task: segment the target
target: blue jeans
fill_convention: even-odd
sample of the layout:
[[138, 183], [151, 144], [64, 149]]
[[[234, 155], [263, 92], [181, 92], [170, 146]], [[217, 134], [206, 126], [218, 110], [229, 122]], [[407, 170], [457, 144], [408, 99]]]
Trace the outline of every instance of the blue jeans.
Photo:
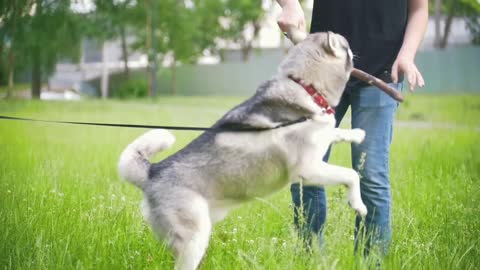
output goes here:
[[[351, 144], [352, 167], [360, 174], [361, 197], [368, 210], [363, 226], [360, 218], [356, 217], [355, 228], [355, 251], [360, 241], [365, 244], [365, 254], [369, 254], [370, 248], [377, 247], [382, 255], [387, 253], [391, 237], [391, 194], [389, 176], [389, 149], [392, 138], [392, 129], [394, 118], [398, 103], [386, 94], [372, 86], [360, 88], [347, 88], [344, 93], [340, 102], [336, 108], [335, 116], [338, 127], [349, 106], [351, 106], [351, 128], [360, 128], [366, 131], [365, 141], [358, 145]], [[310, 244], [312, 234], [318, 235], [321, 241], [323, 225], [326, 219], [326, 196], [324, 187], [304, 186], [302, 195], [300, 184], [291, 184], [292, 199], [294, 204], [294, 222], [306, 241]], [[359, 169], [361, 153], [366, 153], [365, 160]], [[400, 91], [401, 84], [390, 84]], [[330, 153], [330, 148], [323, 160], [328, 161]]]

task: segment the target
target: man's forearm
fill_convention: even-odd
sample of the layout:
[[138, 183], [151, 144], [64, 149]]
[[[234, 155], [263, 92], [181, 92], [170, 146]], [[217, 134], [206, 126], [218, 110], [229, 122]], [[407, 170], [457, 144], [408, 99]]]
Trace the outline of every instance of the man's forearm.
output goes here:
[[428, 22], [428, 0], [409, 0], [408, 20], [406, 30], [404, 36], [404, 40], [399, 54], [402, 54], [409, 57], [414, 58], [417, 51], [423, 39], [426, 29]]
[[282, 7], [282, 12], [278, 18], [277, 22], [280, 28], [284, 32], [288, 32], [292, 27], [297, 28], [302, 31], [305, 31], [305, 22], [304, 13], [300, 4], [298, 0], [277, 0], [278, 4]]

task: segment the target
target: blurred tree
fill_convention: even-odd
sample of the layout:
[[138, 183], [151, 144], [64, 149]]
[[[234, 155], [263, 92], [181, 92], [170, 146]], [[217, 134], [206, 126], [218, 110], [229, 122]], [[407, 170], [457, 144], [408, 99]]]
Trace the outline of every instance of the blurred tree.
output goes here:
[[472, 43], [476, 45], [480, 45], [480, 1], [476, 0], [462, 0], [462, 2], [465, 7], [466, 23], [467, 28], [468, 28], [472, 36]]
[[122, 58], [124, 62], [124, 72], [127, 79], [129, 78], [128, 58], [129, 54], [127, 41], [127, 37], [129, 26], [133, 24], [132, 17], [133, 10], [137, 2], [133, 0], [95, 0], [94, 3], [96, 8], [90, 15], [91, 23], [88, 32], [89, 36], [93, 37], [102, 41], [120, 38], [122, 54]]
[[[480, 2], [477, 0], [429, 0], [434, 9], [436, 30], [435, 33], [435, 47], [443, 49], [446, 48], [451, 30], [451, 26], [455, 17], [461, 17], [466, 20], [466, 24], [472, 36], [472, 42], [475, 44], [480, 44]], [[440, 22], [442, 15], [440, 14], [444, 14], [445, 19], [443, 31], [440, 30]]]
[[42, 79], [42, 74], [48, 75], [52, 73], [58, 60], [63, 57], [68, 57], [78, 61], [80, 51], [81, 37], [81, 25], [79, 16], [70, 9], [70, 0], [64, 0], [51, 1], [47, 0], [36, 0], [33, 11], [26, 21], [28, 32], [26, 32], [22, 41], [23, 51], [31, 57], [32, 79], [32, 97], [39, 99]]
[[[430, 0], [430, 8], [431, 7], [433, 7], [434, 19], [435, 27], [434, 46], [438, 47], [440, 43], [441, 37], [441, 26], [442, 6], [442, 0]], [[431, 6], [431, 2], [434, 2], [433, 6], [432, 4]]]
[[25, 30], [22, 22], [25, 15], [32, 7], [32, 1], [22, 0], [11, 0], [9, 3], [5, 2], [0, 2], [0, 67], [1, 65], [0, 74], [0, 85], [5, 83], [7, 81], [8, 85], [7, 92], [7, 98], [11, 96], [14, 83], [14, 76], [18, 57], [23, 55], [18, 53], [20, 46], [16, 45]]
[[247, 62], [248, 59], [253, 46], [253, 42], [258, 36], [262, 24], [263, 16], [265, 12], [262, 6], [262, 0], [225, 0], [225, 14], [224, 23], [225, 31], [223, 36], [225, 39], [233, 41], [240, 44], [242, 52], [242, 59]]
[[[163, 10], [164, 5], [162, 5], [163, 1], [153, 0], [139, 0], [133, 9], [131, 17], [133, 24], [132, 24], [135, 29], [135, 40], [132, 44], [132, 49], [144, 52], [147, 56], [146, 74], [148, 86], [148, 93], [150, 97], [156, 95], [156, 60], [158, 51], [162, 54], [161, 52], [164, 51], [164, 47], [159, 49], [157, 45], [153, 46], [152, 41], [152, 36], [156, 30], [154, 26], [153, 16], [159, 16], [155, 10]], [[159, 3], [161, 7], [158, 7]]]
[[10, 45], [10, 50], [13, 50], [14, 56], [11, 58], [14, 65], [9, 65], [9, 68], [13, 68], [17, 62], [15, 58], [20, 55], [26, 58], [22, 64], [29, 66], [31, 70], [31, 88], [32, 98], [39, 98], [40, 94], [42, 79], [53, 72], [55, 65], [60, 58], [65, 57], [69, 57], [73, 59], [77, 59], [80, 51], [81, 31], [81, 22], [78, 15], [74, 14], [70, 7], [70, 0], [64, 0], [51, 1], [47, 0], [35, 0], [27, 1], [17, 0], [7, 1], [2, 3], [2, 15], [4, 15], [3, 10], [10, 10], [11, 14], [5, 21], [9, 22], [1, 25], [6, 34], [2, 39], [8, 38]]
[[[167, 0], [141, 0], [136, 8], [133, 17], [136, 22], [136, 31], [137, 38], [133, 48], [142, 50], [148, 54], [149, 62], [147, 73], [150, 81], [149, 86], [150, 89], [154, 87], [151, 69], [157, 64], [165, 61], [169, 62], [171, 70], [172, 78], [170, 86], [170, 91], [174, 94], [176, 90], [176, 66], [180, 63], [191, 63], [196, 61], [202, 54], [205, 50], [215, 48], [215, 39], [221, 34], [221, 27], [219, 21], [219, 17], [223, 15], [225, 10], [221, 0], [195, 0], [189, 1]], [[153, 88], [150, 93], [154, 92]]]
[[172, 12], [164, 15], [165, 23], [162, 28], [164, 33], [168, 35], [168, 39], [162, 39], [165, 47], [169, 48], [170, 63], [172, 77], [170, 89], [173, 95], [176, 91], [176, 67], [178, 63], [194, 63], [207, 49], [211, 49], [215, 47], [215, 39], [221, 34], [221, 27], [218, 18], [224, 14], [224, 10], [220, 0], [197, 0], [192, 2], [172, 1]]
[[470, 31], [472, 35], [472, 43], [476, 45], [480, 45], [480, 16], [468, 16], [470, 17], [466, 18], [466, 23], [467, 27]]
[[[3, 75], [13, 80], [14, 69], [19, 67], [19, 62], [31, 70], [32, 80], [32, 97], [39, 98], [42, 79], [52, 72], [57, 61], [63, 57], [78, 60], [82, 38], [86, 35], [103, 41], [120, 37], [125, 74], [129, 74], [127, 61], [129, 48], [126, 39], [128, 34], [135, 35], [135, 41], [131, 48], [140, 50], [148, 54], [147, 70], [150, 94], [155, 94], [156, 62], [169, 62], [172, 74], [171, 92], [175, 94], [176, 76], [176, 65], [183, 63], [192, 63], [207, 51], [216, 52], [218, 38], [238, 42], [241, 46], [245, 61], [252, 50], [252, 44], [259, 32], [264, 12], [261, 0], [91, 0], [95, 7], [89, 14], [79, 14], [77, 10], [72, 10], [72, 4], [81, 0], [9, 0], [11, 1], [0, 1], [0, 51]], [[19, 57], [25, 57], [20, 62]]]

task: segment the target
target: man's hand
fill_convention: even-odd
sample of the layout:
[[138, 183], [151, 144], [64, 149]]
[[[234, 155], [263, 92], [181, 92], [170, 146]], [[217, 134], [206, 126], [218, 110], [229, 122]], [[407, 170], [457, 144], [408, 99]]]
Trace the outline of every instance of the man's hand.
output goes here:
[[277, 22], [280, 28], [284, 32], [289, 32], [289, 29], [293, 27], [305, 32], [305, 18], [303, 10], [300, 4], [297, 0], [276, 0], [282, 8], [282, 12], [278, 18]]
[[397, 83], [399, 74], [404, 74], [410, 86], [410, 91], [413, 91], [416, 86], [423, 87], [425, 83], [423, 77], [417, 68], [414, 62], [416, 52], [422, 40], [425, 33], [428, 21], [428, 0], [408, 0], [408, 20], [403, 43], [399, 53], [392, 67], [392, 81]]
[[394, 63], [392, 67], [391, 73], [392, 81], [397, 84], [398, 80], [399, 74], [404, 74], [409, 84], [409, 89], [412, 93], [416, 86], [423, 87], [425, 83], [422, 75], [416, 66], [413, 58], [406, 55], [400, 53]]

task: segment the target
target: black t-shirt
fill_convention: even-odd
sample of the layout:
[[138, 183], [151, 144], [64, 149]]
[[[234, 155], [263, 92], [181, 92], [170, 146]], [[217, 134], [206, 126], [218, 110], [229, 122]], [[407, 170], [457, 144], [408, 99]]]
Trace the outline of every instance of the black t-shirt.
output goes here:
[[[311, 32], [317, 32], [330, 31], [338, 33], [344, 36], [348, 41], [354, 56], [354, 66], [357, 68], [379, 77], [387, 82], [391, 82], [390, 71], [402, 44], [408, 16], [407, 9], [408, 7], [407, 0], [315, 0], [313, 10], [312, 17]], [[357, 85], [359, 82], [352, 78], [349, 85]]]

